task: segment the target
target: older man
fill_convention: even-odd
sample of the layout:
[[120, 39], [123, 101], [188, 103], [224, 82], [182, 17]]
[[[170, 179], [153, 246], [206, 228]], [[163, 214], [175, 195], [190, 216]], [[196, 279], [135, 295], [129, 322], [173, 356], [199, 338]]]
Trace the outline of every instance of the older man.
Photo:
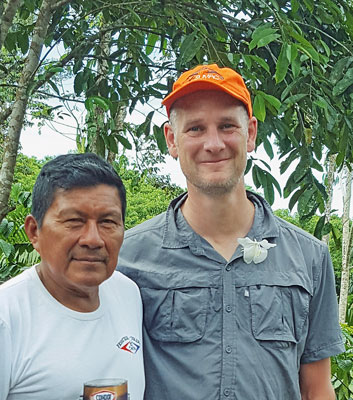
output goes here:
[[172, 201], [167, 212], [128, 231], [119, 260], [119, 268], [139, 284], [144, 304], [144, 330], [146, 385], [145, 400], [194, 400], [215, 399], [262, 400], [330, 400], [335, 398], [330, 381], [330, 357], [344, 350], [338, 320], [333, 271], [327, 247], [309, 234], [275, 217], [264, 199], [244, 189], [244, 173], [248, 152], [254, 151], [257, 132], [257, 121], [253, 115], [250, 95], [241, 76], [231, 69], [212, 65], [200, 65], [181, 75], [164, 101], [170, 121], [165, 126], [165, 137], [171, 156], [178, 158], [187, 182], [188, 193]]
[[139, 290], [132, 281], [120, 273], [114, 272], [124, 235], [124, 220], [126, 204], [125, 189], [120, 178], [109, 164], [94, 154], [72, 154], [57, 157], [43, 166], [33, 190], [32, 213], [25, 219], [25, 230], [34, 247], [41, 255], [41, 262], [0, 286], [0, 400], [75, 400], [81, 395], [84, 381], [103, 378], [127, 378], [131, 400], [141, 400], [144, 392], [143, 356], [141, 348], [142, 308]]

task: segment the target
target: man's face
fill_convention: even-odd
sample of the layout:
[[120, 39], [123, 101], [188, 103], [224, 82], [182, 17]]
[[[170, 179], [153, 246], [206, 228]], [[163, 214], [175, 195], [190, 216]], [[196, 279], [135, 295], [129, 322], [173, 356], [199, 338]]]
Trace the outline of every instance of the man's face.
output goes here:
[[118, 254], [123, 240], [124, 230], [121, 204], [117, 188], [103, 184], [98, 186], [79, 188], [65, 191], [61, 189], [57, 190], [52, 204], [45, 214], [41, 228], [39, 229], [35, 220], [32, 216], [27, 217], [25, 227], [34, 247], [41, 256], [41, 262], [39, 267], [41, 279], [53, 296], [57, 293], [83, 291], [96, 287], [111, 276], [116, 267]]
[[254, 117], [249, 119], [246, 110], [242, 104], [226, 93], [218, 91], [199, 91], [179, 99], [174, 106], [175, 113], [172, 117], [172, 126], [167, 125], [165, 129], [166, 139], [171, 156], [179, 158], [182, 170], [187, 180], [188, 184], [207, 194], [221, 194], [229, 192], [236, 187], [239, 182], [243, 182], [243, 176], [247, 160], [247, 152], [254, 150], [257, 130], [257, 122]]

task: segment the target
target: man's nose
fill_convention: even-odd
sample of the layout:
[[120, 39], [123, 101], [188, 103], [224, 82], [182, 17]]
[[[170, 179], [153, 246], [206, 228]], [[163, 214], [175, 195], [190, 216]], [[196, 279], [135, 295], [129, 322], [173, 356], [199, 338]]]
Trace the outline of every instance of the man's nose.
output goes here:
[[99, 231], [99, 227], [97, 222], [89, 220], [90, 221], [87, 221], [84, 227], [79, 240], [79, 244], [82, 246], [86, 246], [90, 248], [100, 248], [104, 246], [104, 242]]
[[204, 145], [204, 149], [207, 151], [214, 152], [218, 152], [224, 149], [225, 145], [223, 140], [222, 135], [216, 128], [209, 128], [204, 136], [205, 140]]

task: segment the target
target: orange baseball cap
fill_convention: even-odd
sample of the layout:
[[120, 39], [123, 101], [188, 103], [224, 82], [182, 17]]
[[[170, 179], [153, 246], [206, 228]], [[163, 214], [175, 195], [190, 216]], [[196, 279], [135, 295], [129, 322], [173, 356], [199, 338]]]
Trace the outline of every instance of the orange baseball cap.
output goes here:
[[232, 69], [227, 67], [221, 68], [216, 64], [209, 65], [199, 65], [192, 69], [185, 72], [177, 79], [173, 85], [173, 89], [171, 93], [165, 97], [162, 103], [166, 108], [168, 116], [170, 116], [170, 110], [174, 102], [184, 96], [200, 90], [219, 90], [225, 92], [244, 103], [248, 111], [249, 117], [252, 117], [252, 106], [250, 94], [241, 75]]

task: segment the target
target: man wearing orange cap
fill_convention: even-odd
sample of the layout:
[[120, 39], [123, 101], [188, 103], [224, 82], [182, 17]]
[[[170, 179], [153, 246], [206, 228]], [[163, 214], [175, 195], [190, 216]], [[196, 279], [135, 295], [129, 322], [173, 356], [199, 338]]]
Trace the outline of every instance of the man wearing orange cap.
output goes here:
[[264, 199], [245, 190], [244, 181], [247, 153], [254, 150], [257, 131], [257, 120], [252, 115], [251, 97], [241, 76], [231, 69], [212, 65], [199, 66], [182, 74], [173, 87], [173, 91], [163, 100], [170, 121], [165, 126], [165, 137], [171, 156], [178, 158], [187, 182], [188, 192], [173, 200], [166, 212], [128, 231], [119, 258], [119, 269], [139, 284], [144, 304], [144, 332], [146, 385], [145, 400], [202, 400], [206, 399], [277, 400], [330, 400], [336, 398], [330, 382], [330, 356], [344, 351], [338, 319], [333, 269], [327, 247], [320, 241], [275, 216]]

